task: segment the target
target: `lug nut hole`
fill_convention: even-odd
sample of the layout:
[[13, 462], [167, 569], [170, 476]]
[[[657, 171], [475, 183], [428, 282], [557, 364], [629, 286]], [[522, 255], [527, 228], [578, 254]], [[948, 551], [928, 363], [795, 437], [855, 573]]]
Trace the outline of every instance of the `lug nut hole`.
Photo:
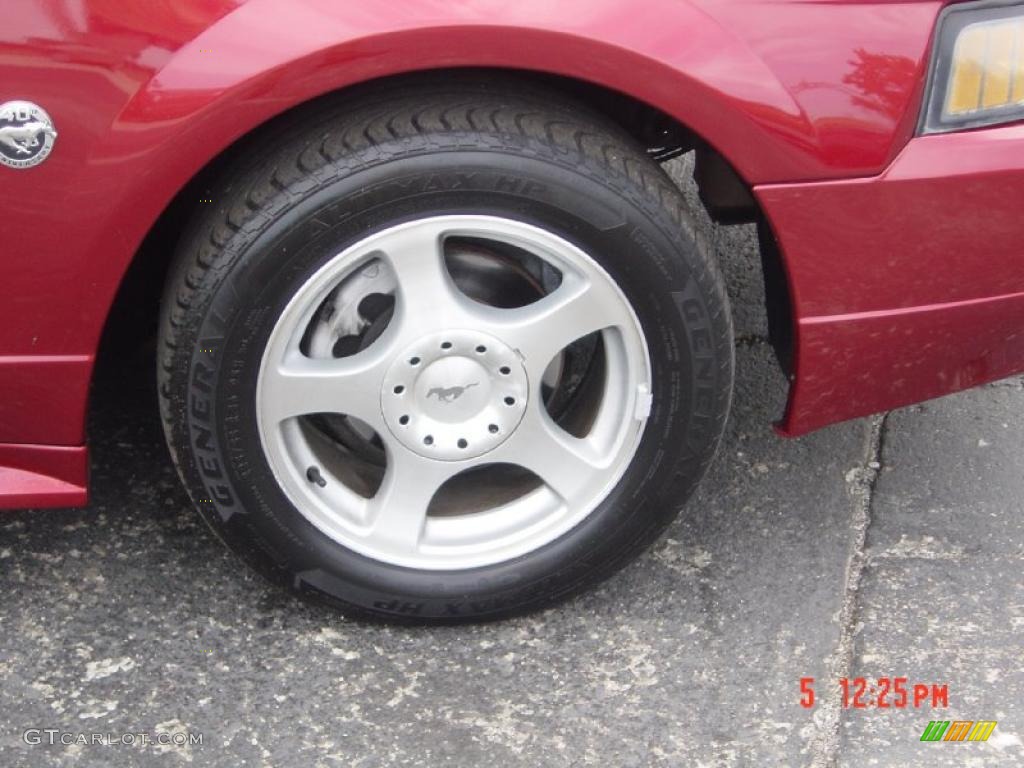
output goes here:
[[419, 357], [415, 356], [409, 360], [409, 364], [412, 366], [416, 366], [420, 364], [421, 360]]
[[404, 426], [409, 424], [410, 420], [410, 418], [408, 415], [404, 415], [399, 418], [399, 423]]
[[424, 444], [429, 446], [433, 444], [434, 442], [434, 438], [430, 435], [426, 435], [423, 440]]
[[509, 396], [504, 398], [504, 403], [508, 406], [514, 406], [516, 401], [514, 397]]
[[504, 366], [499, 369], [500, 374], [505, 375], [505, 376], [510, 375], [511, 371], [511, 370], [508, 366]]
[[451, 342], [446, 341], [441, 344], [441, 348], [445, 350], [451, 349], [452, 347], [453, 346]]
[[464, 449], [468, 446], [468, 442], [464, 439], [459, 439], [457, 443], [457, 444], [460, 449]]
[[398, 385], [394, 387], [394, 394], [399, 395], [400, 395], [405, 391], [405, 387], [402, 385]]
[[487, 349], [484, 345], [480, 345], [476, 347], [476, 352], [480, 354], [482, 354], [486, 353]]
[[496, 424], [490, 424], [488, 428], [490, 433], [495, 434], [496, 434], [500, 431], [500, 427]]

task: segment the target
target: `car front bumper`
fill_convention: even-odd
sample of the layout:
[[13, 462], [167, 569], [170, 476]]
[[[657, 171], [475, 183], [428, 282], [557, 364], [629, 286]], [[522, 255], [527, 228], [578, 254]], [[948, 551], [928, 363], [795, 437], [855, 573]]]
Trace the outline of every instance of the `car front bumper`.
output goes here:
[[795, 436], [832, 423], [947, 394], [1024, 371], [1024, 123], [991, 129], [914, 138], [881, 176], [846, 181], [762, 186], [754, 189], [782, 250], [793, 304], [795, 352], [789, 403], [779, 431]]

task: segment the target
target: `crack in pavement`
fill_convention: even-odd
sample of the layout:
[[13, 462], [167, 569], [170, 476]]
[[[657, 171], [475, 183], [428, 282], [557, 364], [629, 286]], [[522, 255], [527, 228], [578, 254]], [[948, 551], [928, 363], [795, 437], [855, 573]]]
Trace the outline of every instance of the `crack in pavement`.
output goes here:
[[859, 614], [858, 595], [864, 570], [869, 562], [866, 547], [868, 529], [872, 521], [872, 510], [876, 484], [882, 468], [882, 454], [888, 417], [888, 413], [872, 418], [867, 431], [862, 465], [851, 470], [845, 478], [854, 501], [854, 508], [851, 522], [853, 535], [852, 550], [847, 567], [843, 602], [840, 613], [840, 632], [836, 649], [825, 665], [829, 672], [829, 694], [823, 697], [814, 718], [815, 730], [809, 742], [812, 768], [833, 768], [838, 765], [840, 733], [842, 713], [838, 680], [849, 677], [853, 669], [855, 639]]

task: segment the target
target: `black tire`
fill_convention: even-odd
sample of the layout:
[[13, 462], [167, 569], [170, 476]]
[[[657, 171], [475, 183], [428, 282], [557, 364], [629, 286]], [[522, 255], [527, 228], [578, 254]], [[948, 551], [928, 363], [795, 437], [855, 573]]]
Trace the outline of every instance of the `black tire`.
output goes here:
[[[280, 122], [251, 144], [191, 227], [175, 259], [163, 302], [158, 373], [162, 417], [170, 451], [184, 483], [205, 520], [226, 544], [268, 579], [350, 613], [402, 621], [453, 622], [503, 617], [543, 607], [598, 583], [631, 561], [666, 528], [705, 472], [723, 430], [731, 399], [733, 360], [731, 317], [721, 277], [700, 241], [682, 195], [643, 150], [609, 120], [561, 97], [519, 83], [498, 80], [385, 87], [352, 95], [341, 104], [316, 105]], [[310, 524], [287, 499], [269, 471], [255, 424], [255, 375], [271, 323], [297, 286], [349, 242], [406, 219], [452, 212], [497, 213], [553, 230], [588, 252], [611, 274], [634, 307], [648, 341], [653, 374], [653, 409], [638, 451], [625, 476], [592, 514], [562, 537], [529, 554], [496, 565], [455, 572], [421, 571], [373, 561], [341, 546]]]

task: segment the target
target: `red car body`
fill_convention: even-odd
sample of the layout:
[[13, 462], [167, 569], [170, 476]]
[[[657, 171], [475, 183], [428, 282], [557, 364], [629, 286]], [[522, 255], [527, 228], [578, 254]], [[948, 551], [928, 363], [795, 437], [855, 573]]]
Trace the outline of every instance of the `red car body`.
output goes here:
[[794, 436], [830, 423], [949, 393], [1024, 370], [1024, 304], [1020, 204], [1024, 190], [1024, 124], [938, 135], [916, 136], [933, 35], [944, 2], [744, 0], [544, 0], [395, 0], [387, 4], [307, 0], [14, 0], [0, 25], [0, 101], [31, 99], [52, 116], [60, 137], [49, 160], [31, 171], [0, 170], [0, 507], [75, 505], [86, 500], [87, 470], [84, 424], [97, 347], [116, 294], [143, 241], [191, 179], [241, 137], [278, 115], [315, 97], [399, 73], [470, 67], [545, 72], [623, 93], [676, 119], [720, 153], [752, 192], [779, 245], [788, 288], [793, 334], [790, 398], [779, 430]]

